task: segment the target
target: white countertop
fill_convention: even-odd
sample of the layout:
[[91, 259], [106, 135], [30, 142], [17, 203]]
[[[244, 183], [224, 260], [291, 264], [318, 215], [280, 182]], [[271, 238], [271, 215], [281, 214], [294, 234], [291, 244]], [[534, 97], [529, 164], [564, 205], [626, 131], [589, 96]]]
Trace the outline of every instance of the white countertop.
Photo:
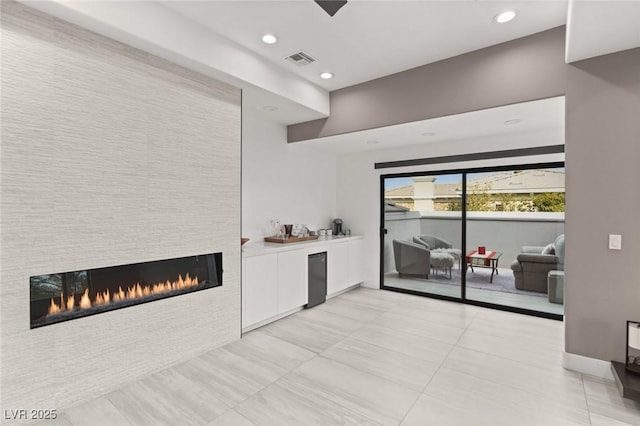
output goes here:
[[249, 242], [242, 246], [242, 257], [244, 258], [300, 249], [310, 249], [321, 248], [326, 245], [355, 240], [363, 239], [364, 237], [360, 235], [353, 235], [351, 236], [320, 236], [318, 239], [291, 243], [286, 243], [282, 244], [278, 243], [268, 243], [263, 241]]

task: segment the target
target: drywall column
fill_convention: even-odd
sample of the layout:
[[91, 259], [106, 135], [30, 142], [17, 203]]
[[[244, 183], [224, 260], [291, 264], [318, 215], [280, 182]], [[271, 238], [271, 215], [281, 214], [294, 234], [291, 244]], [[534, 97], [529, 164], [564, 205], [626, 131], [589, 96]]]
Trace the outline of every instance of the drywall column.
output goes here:
[[[565, 350], [569, 353], [602, 360], [624, 361], [626, 320], [640, 321], [640, 235], [638, 228], [640, 201], [638, 189], [640, 180], [640, 54], [640, 48], [586, 60], [569, 65], [566, 102], [566, 181], [567, 203], [566, 208], [565, 319], [566, 323]], [[609, 234], [622, 234], [622, 250], [614, 251], [607, 248]]]

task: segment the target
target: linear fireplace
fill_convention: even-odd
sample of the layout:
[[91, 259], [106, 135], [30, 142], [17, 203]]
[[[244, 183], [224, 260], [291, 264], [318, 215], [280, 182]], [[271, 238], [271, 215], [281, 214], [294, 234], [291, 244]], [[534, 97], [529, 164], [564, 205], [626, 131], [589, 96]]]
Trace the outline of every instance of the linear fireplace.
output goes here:
[[30, 277], [30, 308], [31, 328], [39, 327], [157, 300], [215, 287], [222, 285], [222, 253], [208, 254], [132, 264], [68, 272], [47, 274]]

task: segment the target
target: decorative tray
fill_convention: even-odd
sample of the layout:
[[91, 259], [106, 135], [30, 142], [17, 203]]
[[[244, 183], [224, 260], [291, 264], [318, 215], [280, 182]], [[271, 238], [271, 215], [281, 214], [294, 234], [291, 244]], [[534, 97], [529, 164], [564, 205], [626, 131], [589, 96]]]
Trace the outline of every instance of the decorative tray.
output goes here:
[[301, 237], [296, 237], [292, 236], [288, 238], [282, 237], [272, 236], [274, 237], [265, 237], [264, 240], [266, 242], [278, 243], [283, 244], [314, 240], [318, 239], [317, 235], [313, 236]]

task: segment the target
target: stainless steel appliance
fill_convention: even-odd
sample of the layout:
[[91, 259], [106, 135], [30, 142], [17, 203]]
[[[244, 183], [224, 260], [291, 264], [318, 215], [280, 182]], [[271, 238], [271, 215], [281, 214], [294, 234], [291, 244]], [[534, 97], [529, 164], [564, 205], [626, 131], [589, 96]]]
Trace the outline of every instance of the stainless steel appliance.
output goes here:
[[327, 289], [327, 252], [319, 252], [321, 253], [310, 254], [308, 257], [308, 303], [303, 307], [308, 308], [316, 306], [325, 302]]

